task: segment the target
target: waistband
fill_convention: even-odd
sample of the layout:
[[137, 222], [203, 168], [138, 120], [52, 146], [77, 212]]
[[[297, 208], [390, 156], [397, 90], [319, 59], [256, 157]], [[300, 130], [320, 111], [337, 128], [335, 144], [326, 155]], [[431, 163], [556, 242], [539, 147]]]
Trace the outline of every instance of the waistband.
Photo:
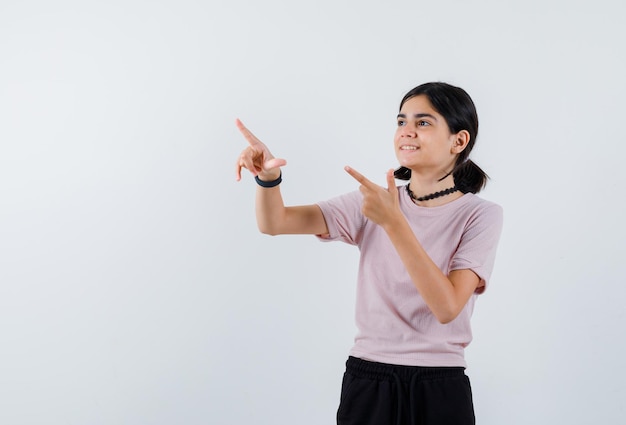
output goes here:
[[376, 380], [398, 381], [398, 379], [408, 382], [418, 380], [426, 380], [464, 376], [465, 367], [436, 367], [396, 365], [369, 361], [350, 356], [346, 363], [346, 370], [353, 375], [357, 377]]

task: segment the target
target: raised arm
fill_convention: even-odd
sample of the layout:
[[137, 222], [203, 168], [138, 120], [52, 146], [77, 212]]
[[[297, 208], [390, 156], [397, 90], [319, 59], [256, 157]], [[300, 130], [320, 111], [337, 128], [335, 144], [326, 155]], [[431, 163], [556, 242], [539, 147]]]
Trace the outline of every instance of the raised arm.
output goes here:
[[[286, 234], [328, 234], [327, 226], [320, 208], [316, 205], [308, 205], [285, 207], [280, 190], [280, 184], [272, 187], [264, 187], [257, 184], [256, 199], [256, 216], [259, 229], [262, 233], [273, 235]], [[284, 159], [275, 158], [264, 144], [246, 128], [242, 122], [237, 119], [236, 125], [250, 146], [242, 151], [237, 161], [236, 170], [236, 177], [237, 181], [241, 180], [241, 172], [242, 168], [249, 170], [251, 174], [263, 182], [273, 182], [281, 177], [281, 167], [287, 164]]]

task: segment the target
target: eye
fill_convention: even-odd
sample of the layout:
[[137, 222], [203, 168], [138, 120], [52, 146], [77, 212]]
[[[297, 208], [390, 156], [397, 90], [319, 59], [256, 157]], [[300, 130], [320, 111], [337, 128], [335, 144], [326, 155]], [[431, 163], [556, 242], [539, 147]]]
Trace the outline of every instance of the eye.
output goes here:
[[398, 127], [403, 126], [407, 125], [406, 124], [406, 121], [401, 119], [398, 119], [397, 124]]
[[429, 122], [424, 120], [419, 120], [421, 121], [418, 121], [417, 125], [420, 126], [429, 126], [430, 124]]

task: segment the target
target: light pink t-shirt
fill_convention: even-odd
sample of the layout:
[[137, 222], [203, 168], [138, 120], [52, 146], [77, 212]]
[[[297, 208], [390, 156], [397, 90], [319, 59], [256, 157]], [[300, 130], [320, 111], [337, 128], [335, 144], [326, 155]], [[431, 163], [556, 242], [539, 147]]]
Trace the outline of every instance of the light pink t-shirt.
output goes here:
[[394, 247], [383, 229], [362, 215], [362, 194], [356, 191], [319, 203], [328, 227], [329, 235], [324, 241], [341, 241], [358, 246], [361, 252], [357, 285], [356, 310], [356, 323], [358, 330], [350, 355], [370, 361], [412, 366], [465, 366], [464, 349], [472, 339], [470, 320], [476, 298], [487, 287], [492, 270], [502, 225], [502, 210], [500, 206], [470, 193], [444, 205], [435, 207], [420, 207], [413, 203], [402, 185], [399, 189], [400, 207], [419, 241], [430, 257], [445, 274], [457, 269], [471, 269], [483, 280], [485, 287], [473, 294], [457, 318], [444, 325], [435, 318], [415, 287]]

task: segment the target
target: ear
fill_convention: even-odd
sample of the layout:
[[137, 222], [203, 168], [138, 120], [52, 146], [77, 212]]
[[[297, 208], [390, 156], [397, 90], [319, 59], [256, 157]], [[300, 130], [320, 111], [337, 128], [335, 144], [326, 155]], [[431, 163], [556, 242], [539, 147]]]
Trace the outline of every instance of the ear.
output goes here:
[[470, 139], [470, 133], [466, 130], [462, 130], [457, 133], [453, 135], [454, 139], [451, 148], [451, 153], [455, 154], [459, 154], [461, 152], [466, 148], [469, 143]]

